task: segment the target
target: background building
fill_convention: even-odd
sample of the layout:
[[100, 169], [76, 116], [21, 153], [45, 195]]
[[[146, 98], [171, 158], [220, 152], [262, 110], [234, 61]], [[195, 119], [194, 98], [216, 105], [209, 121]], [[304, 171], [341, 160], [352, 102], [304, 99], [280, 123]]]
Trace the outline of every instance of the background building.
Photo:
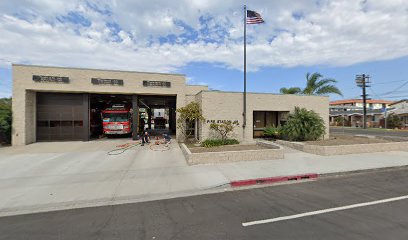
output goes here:
[[[359, 99], [345, 99], [347, 100], [330, 101], [330, 125], [342, 125], [344, 124], [338, 119], [344, 117], [345, 119], [344, 126], [363, 127], [363, 100]], [[394, 101], [384, 100], [367, 100], [367, 127], [384, 127], [384, 116], [385, 110], [389, 108]]]
[[404, 99], [393, 103], [389, 105], [389, 106], [394, 109], [390, 110], [390, 113], [397, 115], [400, 119], [402, 124], [402, 127], [407, 128], [408, 128], [408, 99]]

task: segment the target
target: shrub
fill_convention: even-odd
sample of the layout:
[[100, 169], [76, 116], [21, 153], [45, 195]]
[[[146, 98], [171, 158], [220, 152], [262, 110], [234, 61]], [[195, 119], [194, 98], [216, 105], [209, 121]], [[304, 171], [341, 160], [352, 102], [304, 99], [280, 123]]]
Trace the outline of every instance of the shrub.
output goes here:
[[11, 139], [11, 131], [12, 117], [11, 102], [11, 98], [1, 98], [0, 101], [0, 144], [3, 143], [10, 143]]
[[[196, 102], [191, 102], [185, 106], [177, 109], [176, 111], [179, 113], [179, 116], [176, 122], [177, 122], [177, 129], [182, 133], [183, 137], [182, 141], [184, 141], [188, 140], [191, 136], [192, 131], [190, 131], [188, 127], [197, 125], [200, 121], [204, 121], [205, 119], [202, 114], [202, 111], [200, 105]], [[194, 130], [195, 138], [196, 140], [199, 134], [195, 131]]]
[[400, 118], [397, 115], [393, 114], [389, 114], [387, 117], [387, 128], [392, 128], [390, 129], [398, 128], [402, 126], [402, 122]]
[[282, 133], [282, 127], [280, 126], [277, 127], [273, 126], [268, 126], [270, 127], [266, 127], [264, 131], [264, 136], [269, 137], [275, 138], [276, 139], [280, 138], [280, 137]]
[[282, 128], [282, 133], [287, 140], [296, 141], [304, 141], [317, 140], [322, 137], [325, 133], [325, 126], [324, 121], [318, 114], [311, 110], [310, 111], [304, 108], [295, 107], [295, 111], [289, 114], [286, 124]]
[[224, 141], [220, 139], [206, 139], [208, 140], [204, 140], [201, 144], [201, 146], [208, 148], [213, 147], [225, 145], [230, 145], [239, 144], [239, 141], [235, 139], [227, 139]]
[[236, 139], [227, 139], [224, 141], [224, 145], [232, 145], [239, 144], [239, 141]]
[[210, 125], [210, 129], [214, 131], [220, 136], [222, 141], [225, 142], [233, 131], [235, 126], [235, 124], [230, 121], [224, 121], [226, 122], [218, 123], [211, 123]]
[[344, 126], [350, 126], [350, 124], [348, 120], [344, 117], [343, 116], [339, 116], [335, 118], [334, 121], [336, 126], [342, 126], [343, 124], [344, 121]]

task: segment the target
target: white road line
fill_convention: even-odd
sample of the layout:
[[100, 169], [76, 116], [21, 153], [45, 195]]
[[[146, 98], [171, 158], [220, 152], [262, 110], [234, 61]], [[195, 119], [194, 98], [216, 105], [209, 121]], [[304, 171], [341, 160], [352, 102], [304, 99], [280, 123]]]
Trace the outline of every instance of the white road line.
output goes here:
[[349, 209], [362, 207], [379, 204], [396, 201], [407, 199], [408, 199], [408, 195], [404, 195], [404, 196], [397, 197], [379, 200], [368, 202], [349, 205], [338, 207], [320, 210], [298, 214], [286, 216], [275, 218], [261, 220], [242, 223], [244, 227], [255, 225], [270, 223], [282, 221], [299, 218], [315, 215], [327, 213], [332, 212], [345, 210]]

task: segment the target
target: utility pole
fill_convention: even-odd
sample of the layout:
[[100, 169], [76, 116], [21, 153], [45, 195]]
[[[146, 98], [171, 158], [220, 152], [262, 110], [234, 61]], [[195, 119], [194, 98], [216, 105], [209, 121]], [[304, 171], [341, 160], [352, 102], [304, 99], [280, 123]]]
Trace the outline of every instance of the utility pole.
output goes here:
[[370, 79], [369, 81], [370, 76], [365, 74], [360, 74], [362, 75], [356, 75], [356, 80], [357, 86], [361, 87], [362, 89], [362, 95], [361, 95], [363, 99], [363, 128], [366, 129], [367, 127], [367, 108], [366, 104], [367, 100], [366, 87], [370, 87], [370, 86], [366, 84], [370, 83]]
[[367, 127], [367, 113], [366, 102], [367, 98], [366, 91], [366, 85], [367, 87], [366, 83], [365, 78], [366, 80], [366, 75], [364, 74], [362, 74], [363, 82], [362, 90], [363, 92], [363, 96], [362, 94], [363, 100], [363, 128], [366, 129]]

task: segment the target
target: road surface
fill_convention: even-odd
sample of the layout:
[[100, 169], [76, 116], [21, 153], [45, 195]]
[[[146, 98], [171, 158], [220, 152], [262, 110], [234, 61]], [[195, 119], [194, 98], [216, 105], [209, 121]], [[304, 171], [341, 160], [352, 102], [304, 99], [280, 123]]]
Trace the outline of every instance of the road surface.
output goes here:
[[[378, 239], [408, 239], [408, 168], [390, 170], [322, 178], [316, 181], [259, 188], [205, 195], [140, 203], [80, 209], [0, 218], [0, 239], [122, 239], [232, 239], [236, 240], [259, 239]], [[265, 219], [275, 221], [267, 223], [258, 222]], [[256, 223], [253, 225], [243, 226], [248, 223]], [[285, 217], [280, 222], [278, 217]]]
[[354, 135], [367, 135], [387, 137], [398, 137], [407, 138], [408, 140], [408, 131], [393, 130], [377, 129], [369, 129], [371, 128], [365, 129], [359, 128], [345, 127], [344, 129], [341, 127], [330, 127], [330, 133], [342, 133]]

